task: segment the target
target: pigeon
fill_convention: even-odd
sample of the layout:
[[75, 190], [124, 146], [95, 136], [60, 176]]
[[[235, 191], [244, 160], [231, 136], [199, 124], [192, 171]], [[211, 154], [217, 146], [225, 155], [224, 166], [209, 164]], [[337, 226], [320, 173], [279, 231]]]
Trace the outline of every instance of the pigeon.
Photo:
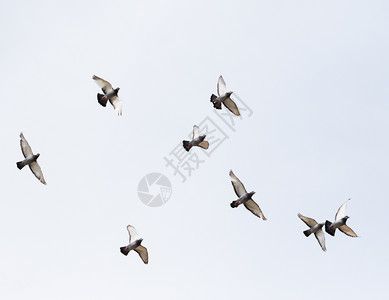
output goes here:
[[237, 116], [241, 116], [238, 108], [234, 101], [230, 98], [230, 97], [233, 92], [231, 91], [227, 91], [226, 85], [222, 76], [220, 76], [218, 80], [217, 89], [218, 96], [212, 94], [210, 100], [213, 104], [214, 108], [218, 109], [222, 109], [221, 103], [223, 103], [225, 107], [232, 112], [232, 113]]
[[144, 239], [140, 238], [136, 231], [136, 230], [133, 226], [129, 225], [126, 227], [130, 237], [129, 240], [130, 243], [126, 246], [120, 247], [120, 251], [123, 255], [127, 256], [130, 251], [133, 250], [137, 252], [145, 264], [148, 264], [148, 253], [147, 248], [143, 247], [141, 243]]
[[341, 232], [351, 237], [358, 237], [358, 236], [351, 228], [346, 225], [346, 222], [349, 217], [350, 216], [345, 216], [345, 214], [347, 203], [351, 198], [350, 197], [347, 201], [340, 206], [335, 216], [335, 222], [331, 223], [330, 221], [326, 220], [325, 225], [325, 231], [329, 234], [333, 236], [335, 235], [335, 231], [337, 227]]
[[183, 146], [185, 149], [185, 150], [189, 152], [189, 151], [193, 146], [197, 146], [202, 148], [204, 149], [208, 149], [209, 145], [209, 142], [204, 140], [206, 136], [207, 135], [198, 135], [200, 134], [199, 127], [196, 125], [194, 125], [193, 128], [193, 133], [192, 140], [190, 141], [183, 140]]
[[313, 233], [314, 233], [315, 236], [317, 240], [323, 251], [326, 251], [325, 241], [325, 237], [324, 233], [322, 229], [324, 223], [317, 223], [314, 219], [307, 217], [304, 216], [299, 213], [298, 212], [298, 216], [310, 229], [303, 231], [304, 235], [307, 237]]
[[237, 208], [240, 204], [244, 204], [244, 206], [256, 216], [263, 219], [263, 220], [267, 220], [257, 203], [252, 199], [252, 196], [256, 193], [252, 191], [253, 192], [247, 193], [247, 192], [244, 186], [240, 180], [236, 177], [232, 170], [230, 170], [229, 174], [231, 178], [231, 182], [233, 186], [235, 192], [239, 199], [234, 201], [229, 205], [233, 208]]
[[107, 81], [97, 76], [93, 75], [92, 79], [93, 79], [102, 90], [104, 94], [97, 93], [97, 97], [98, 101], [103, 107], [107, 107], [106, 106], [108, 99], [112, 105], [117, 113], [118, 115], [122, 115], [122, 102], [118, 96], [118, 92], [120, 88], [113, 89], [112, 85]]
[[37, 158], [41, 155], [38, 153], [34, 155], [30, 146], [24, 136], [23, 133], [20, 133], [20, 139], [21, 137], [20, 143], [21, 149], [25, 159], [16, 163], [17, 167], [21, 170], [24, 166], [28, 165], [33, 173], [37, 179], [39, 179], [41, 183], [46, 184], [46, 182], [43, 176], [42, 170], [37, 162]]

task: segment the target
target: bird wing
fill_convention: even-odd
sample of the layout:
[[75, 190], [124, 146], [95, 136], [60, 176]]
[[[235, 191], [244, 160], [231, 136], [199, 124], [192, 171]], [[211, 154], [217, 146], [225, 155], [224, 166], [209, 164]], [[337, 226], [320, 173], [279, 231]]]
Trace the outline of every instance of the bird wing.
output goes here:
[[148, 264], [148, 253], [147, 248], [141, 245], [138, 246], [138, 247], [133, 250], [136, 251], [139, 255], [144, 263], [147, 264]]
[[43, 176], [43, 174], [39, 165], [36, 161], [31, 163], [30, 162], [29, 166], [32, 172], [35, 176], [35, 177], [39, 179], [41, 183], [46, 184], [46, 182]]
[[32, 149], [31, 148], [24, 136], [23, 133], [20, 133], [20, 139], [21, 137], [20, 143], [21, 149], [23, 154], [25, 158], [29, 156], [33, 155]]
[[193, 128], [193, 132], [192, 139], [194, 139], [198, 137], [199, 137], [200, 133], [199, 127], [196, 125], [194, 125]]
[[224, 80], [222, 76], [220, 76], [218, 80], [217, 87], [217, 91], [219, 96], [220, 96], [226, 93], [227, 91], [226, 85]]
[[264, 219], [262, 220], [267, 220], [257, 203], [254, 200], [250, 199], [244, 203], [244, 206], [255, 215], [258, 217]]
[[133, 226], [129, 225], [127, 226], [127, 230], [128, 232], [130, 237], [129, 240], [130, 244], [133, 241], [135, 241], [139, 239], [140, 238], [136, 230]]
[[202, 141], [198, 146], [204, 149], [208, 149], [209, 147], [209, 142], [207, 141]]
[[317, 240], [323, 251], [326, 251], [325, 241], [325, 237], [324, 233], [322, 229], [319, 230], [314, 233]]
[[313, 219], [302, 215], [299, 213], [298, 212], [298, 217], [309, 227], [311, 228], [312, 227], [316, 225], [317, 224], [316, 220]]
[[345, 225], [340, 226], [338, 229], [345, 234], [351, 237], [358, 237], [358, 236], [351, 228], [344, 224]]
[[335, 221], [336, 221], [343, 218], [345, 215], [346, 211], [347, 203], [351, 198], [350, 198], [340, 206], [335, 216]]
[[243, 184], [235, 175], [231, 169], [229, 173], [231, 179], [231, 183], [232, 183], [234, 190], [237, 196], [240, 197], [245, 194], [247, 193], [247, 192]]
[[119, 97], [115, 96], [110, 99], [109, 100], [112, 105], [117, 113], [118, 115], [122, 115], [122, 102]]
[[105, 94], [110, 93], [108, 92], [113, 91], [112, 85], [107, 81], [97, 76], [93, 75], [92, 79], [95, 80], [96, 84], [101, 88], [104, 93]]
[[240, 113], [238, 108], [234, 101], [230, 98], [227, 98], [223, 103], [228, 109], [229, 110], [235, 115], [238, 116], [240, 116]]

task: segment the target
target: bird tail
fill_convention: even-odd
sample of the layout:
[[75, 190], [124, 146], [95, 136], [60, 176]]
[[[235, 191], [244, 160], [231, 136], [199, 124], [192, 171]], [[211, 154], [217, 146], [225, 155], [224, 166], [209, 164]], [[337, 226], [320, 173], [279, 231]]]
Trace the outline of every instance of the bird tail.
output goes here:
[[24, 161], [20, 161], [16, 163], [18, 168], [21, 169], [25, 166], [25, 165]]
[[192, 146], [189, 141], [183, 140], [183, 146], [186, 151], [189, 151], [190, 150]]
[[120, 252], [124, 255], [127, 256], [130, 250], [125, 246], [120, 248]]
[[97, 96], [97, 97], [99, 104], [100, 104], [104, 107], [106, 107], [107, 102], [107, 98], [102, 94], [98, 93]]
[[208, 149], [209, 147], [209, 142], [207, 141], [202, 141], [198, 146], [204, 149]]
[[221, 106], [221, 102], [217, 102], [215, 101], [217, 97], [216, 95], [212, 94], [210, 99], [210, 103], [211, 102], [213, 103], [213, 107], [217, 109], [221, 109], [222, 108]]
[[240, 201], [236, 200], [232, 202], [231, 202], [230, 206], [233, 208], [235, 208], [239, 206], [239, 202]]
[[332, 223], [330, 221], [326, 220], [325, 225], [325, 231], [329, 234], [333, 236], [335, 235], [335, 230], [336, 230], [335, 228], [331, 228]]
[[303, 231], [304, 235], [307, 237], [312, 233], [310, 229]]

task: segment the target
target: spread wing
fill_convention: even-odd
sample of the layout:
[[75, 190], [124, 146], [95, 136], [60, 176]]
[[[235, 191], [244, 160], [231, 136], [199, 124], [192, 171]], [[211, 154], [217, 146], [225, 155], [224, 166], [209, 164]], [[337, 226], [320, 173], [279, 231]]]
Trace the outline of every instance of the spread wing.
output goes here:
[[222, 76], [220, 76], [218, 80], [217, 87], [218, 96], [225, 94], [227, 91], [226, 85], [224, 80]]
[[148, 264], [148, 253], [147, 248], [146, 248], [141, 245], [138, 246], [138, 247], [133, 250], [136, 251], [139, 255], [144, 263], [147, 264]]
[[238, 108], [234, 101], [230, 98], [227, 98], [223, 103], [228, 109], [229, 110], [235, 115], [238, 116], [240, 116], [240, 113]]
[[35, 177], [39, 179], [41, 183], [46, 184], [46, 182], [43, 176], [43, 174], [39, 165], [36, 161], [29, 164], [30, 169], [35, 176]]
[[256, 216], [263, 219], [263, 220], [267, 220], [257, 203], [254, 200], [250, 199], [248, 201], [244, 203], [244, 206]]
[[20, 143], [21, 149], [23, 154], [25, 158], [29, 156], [33, 155], [32, 149], [31, 148], [24, 136], [23, 133], [20, 133], [20, 139], [21, 137]]
[[133, 241], [135, 241], [139, 239], [140, 238], [136, 230], [133, 226], [129, 225], [127, 226], [127, 230], [128, 232], [130, 237], [129, 240], [130, 244]]
[[115, 96], [110, 99], [109, 100], [112, 105], [117, 113], [118, 115], [122, 115], [122, 102], [119, 97]]
[[229, 173], [231, 180], [231, 182], [233, 186], [235, 192], [238, 197], [240, 197], [245, 194], [247, 193], [247, 192], [244, 186], [240, 180], [236, 177], [232, 170], [231, 169]]
[[298, 212], [298, 217], [309, 227], [311, 228], [312, 227], [316, 225], [317, 223], [314, 219], [304, 216], [299, 213]]
[[325, 241], [325, 237], [324, 233], [322, 229], [318, 230], [318, 231], [314, 233], [317, 240], [323, 251], [326, 251]]
[[347, 202], [351, 199], [350, 197], [347, 201], [340, 206], [335, 216], [335, 221], [336, 221], [344, 217], [346, 212]]
[[207, 141], [202, 141], [198, 146], [204, 149], [208, 149], [209, 147], [209, 142]]
[[93, 75], [92, 79], [95, 80], [96, 84], [101, 88], [104, 93], [105, 94], [110, 93], [108, 92], [113, 91], [112, 85], [107, 81], [97, 76]]
[[345, 234], [351, 237], [358, 237], [358, 236], [351, 228], [346, 225], [343, 225], [338, 228], [338, 229]]
[[200, 133], [199, 127], [196, 125], [194, 125], [193, 128], [193, 132], [192, 139], [194, 139], [198, 137], [199, 137]]

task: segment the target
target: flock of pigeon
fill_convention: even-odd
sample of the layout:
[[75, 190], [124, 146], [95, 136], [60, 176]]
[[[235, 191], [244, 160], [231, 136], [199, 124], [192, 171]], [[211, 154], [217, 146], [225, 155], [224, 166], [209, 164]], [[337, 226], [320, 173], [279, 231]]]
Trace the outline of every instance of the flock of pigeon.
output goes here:
[[[325, 236], [322, 228], [325, 224], [325, 231], [333, 237], [337, 228], [342, 232], [351, 237], [357, 237], [357, 234], [345, 224], [349, 217], [345, 215], [348, 199], [345, 203], [341, 205], [336, 214], [334, 223], [327, 220], [325, 223], [318, 223], [314, 219], [304, 216], [299, 213], [298, 217], [310, 228], [302, 232], [307, 237], [313, 233], [317, 240], [323, 251], [326, 251], [325, 240]], [[242, 204], [252, 213], [263, 220], [267, 220], [259, 206], [251, 197], [256, 193], [253, 191], [248, 193], [243, 184], [231, 170], [229, 174], [233, 188], [238, 199], [231, 202], [230, 207], [235, 208]], [[98, 103], [105, 107], [108, 101], [109, 101], [118, 115], [122, 115], [122, 102], [118, 96], [118, 92], [120, 88], [113, 89], [112, 85], [107, 81], [95, 75], [92, 78], [102, 90], [103, 94], [98, 93], [97, 96]], [[16, 163], [18, 168], [21, 169], [27, 164], [32, 172], [41, 183], [46, 184], [42, 171], [37, 161], [40, 154], [34, 154], [22, 132], [20, 138], [21, 149], [25, 159]], [[241, 116], [239, 110], [236, 104], [230, 97], [233, 92], [227, 90], [225, 82], [222, 76], [220, 76], [217, 85], [217, 92], [218, 96], [212, 94], [210, 99], [215, 109], [222, 109], [222, 104], [232, 113], [237, 116]], [[120, 248], [120, 252], [127, 256], [130, 251], [133, 250], [138, 253], [144, 263], [148, 264], [148, 253], [147, 248], [141, 245], [143, 239], [138, 236], [136, 229], [132, 226], [128, 224], [127, 229], [130, 237], [128, 245]], [[206, 135], [200, 135], [200, 128], [194, 124], [192, 140], [188, 141], [184, 140], [182, 145], [187, 152], [194, 146], [200, 147], [204, 149], [209, 149], [209, 142], [205, 140]]]

